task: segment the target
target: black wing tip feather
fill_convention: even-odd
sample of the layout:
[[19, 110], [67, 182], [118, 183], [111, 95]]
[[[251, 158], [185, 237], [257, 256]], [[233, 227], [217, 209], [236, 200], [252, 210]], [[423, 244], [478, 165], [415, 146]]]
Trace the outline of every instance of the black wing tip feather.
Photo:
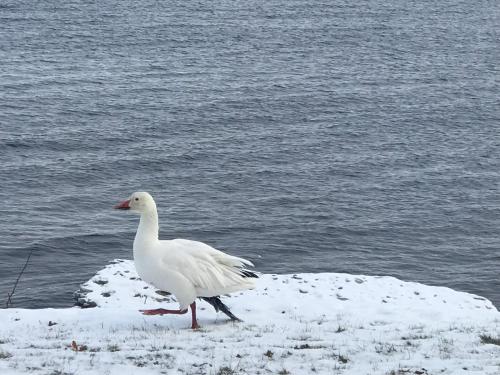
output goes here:
[[259, 278], [258, 274], [257, 274], [254, 272], [246, 269], [242, 269], [240, 272], [241, 275], [246, 278]]
[[221, 301], [219, 296], [216, 296], [212, 297], [199, 297], [204, 300], [213, 306], [216, 311], [217, 312], [221, 311], [222, 312], [230, 318], [231, 320], [236, 321], [243, 321], [237, 317], [233, 314], [231, 312], [227, 306]]

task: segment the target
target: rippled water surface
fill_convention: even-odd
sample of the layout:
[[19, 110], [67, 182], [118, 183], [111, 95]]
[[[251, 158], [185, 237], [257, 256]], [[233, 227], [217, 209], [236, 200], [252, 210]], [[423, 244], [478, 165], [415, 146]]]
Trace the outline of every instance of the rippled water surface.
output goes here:
[[499, 1], [312, 1], [300, 0], [232, 1], [22, 1], [5, 0], [0, 5], [0, 297], [2, 306], [30, 250], [34, 254], [16, 292], [15, 307], [71, 306], [71, 295], [78, 285], [115, 257], [129, 258], [138, 217], [110, 209], [135, 190], [150, 190], [159, 204], [161, 236], [197, 239], [254, 261], [259, 271], [280, 273], [328, 271], [386, 275], [482, 294], [500, 305], [500, 49], [498, 33], [500, 10]]

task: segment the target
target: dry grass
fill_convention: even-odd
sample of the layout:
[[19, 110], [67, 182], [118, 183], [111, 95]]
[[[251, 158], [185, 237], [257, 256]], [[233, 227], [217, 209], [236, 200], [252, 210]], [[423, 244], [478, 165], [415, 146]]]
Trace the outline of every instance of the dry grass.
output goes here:
[[12, 354], [7, 352], [1, 351], [0, 352], [0, 359], [7, 359], [13, 356], [12, 355]]
[[480, 337], [481, 343], [486, 344], [491, 344], [500, 346], [500, 337], [494, 337], [490, 335], [480, 335]]

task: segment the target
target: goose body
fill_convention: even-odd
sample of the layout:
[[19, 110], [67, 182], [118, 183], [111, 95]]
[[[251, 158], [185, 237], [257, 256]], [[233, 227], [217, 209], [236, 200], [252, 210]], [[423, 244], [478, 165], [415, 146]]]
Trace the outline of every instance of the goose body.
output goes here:
[[254, 266], [251, 262], [242, 258], [229, 255], [201, 242], [183, 239], [159, 240], [158, 235], [158, 218], [156, 205], [153, 198], [147, 192], [135, 192], [129, 199], [114, 207], [120, 209], [130, 209], [139, 213], [141, 217], [133, 245], [134, 262], [139, 276], [146, 282], [161, 290], [168, 291], [174, 295], [179, 303], [179, 310], [145, 310], [147, 315], [174, 313], [185, 313], [190, 305], [193, 312], [193, 328], [197, 327], [195, 312], [195, 298], [203, 298], [210, 302], [210, 298], [229, 293], [253, 288], [255, 274], [245, 269], [246, 266]]
[[135, 239], [134, 244], [134, 260], [137, 271], [140, 277], [160, 290], [165, 290], [175, 295], [179, 303], [181, 309], [185, 309], [198, 297], [211, 297], [251, 288], [255, 285], [250, 279], [242, 277], [240, 271], [244, 265], [251, 265], [251, 263], [243, 259], [228, 255], [200, 242], [181, 239], [175, 239], [166, 241], [159, 241], [151, 245], [146, 245]]

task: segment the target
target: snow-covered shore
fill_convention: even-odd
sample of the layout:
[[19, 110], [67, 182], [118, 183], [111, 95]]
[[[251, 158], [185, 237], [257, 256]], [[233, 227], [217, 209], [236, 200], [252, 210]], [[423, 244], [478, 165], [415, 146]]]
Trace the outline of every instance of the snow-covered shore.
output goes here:
[[332, 273], [285, 275], [262, 275], [255, 290], [224, 296], [223, 300], [244, 322], [232, 323], [203, 301], [198, 302], [200, 330], [191, 331], [189, 315], [142, 316], [137, 309], [163, 307], [178, 308], [172, 296], [157, 293], [154, 289], [138, 279], [132, 261], [118, 260], [96, 274], [79, 292], [80, 304], [99, 306], [95, 308], [42, 309], [38, 310], [16, 309], [0, 310], [0, 374], [221, 374], [391, 374], [500, 374], [500, 345], [485, 343], [480, 336], [500, 338], [500, 314], [491, 302], [481, 297], [448, 289], [401, 281], [391, 277], [374, 277]]

